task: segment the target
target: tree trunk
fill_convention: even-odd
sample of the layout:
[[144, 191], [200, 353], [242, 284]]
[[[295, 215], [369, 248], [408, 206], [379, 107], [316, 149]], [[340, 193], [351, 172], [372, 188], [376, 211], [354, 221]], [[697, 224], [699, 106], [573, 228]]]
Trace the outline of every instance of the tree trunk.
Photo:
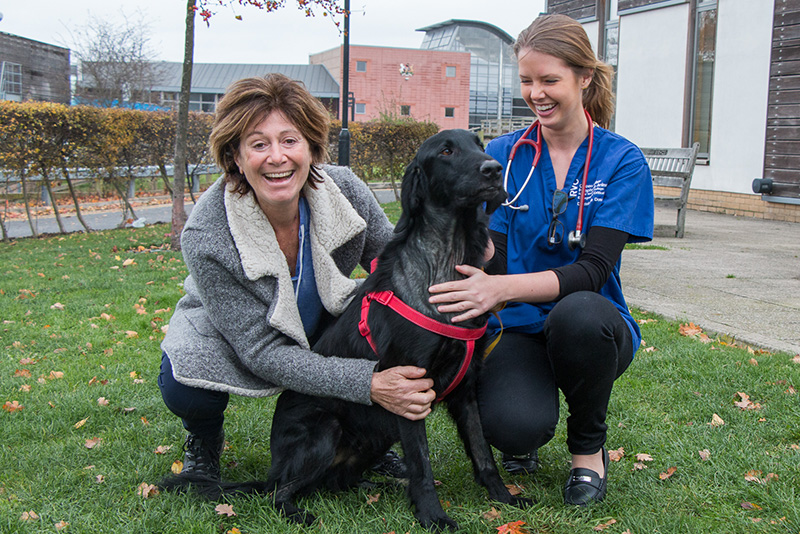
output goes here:
[[171, 198], [173, 194], [173, 189], [172, 189], [166, 169], [164, 163], [159, 163], [158, 165], [159, 171], [165, 187], [169, 194]]
[[123, 207], [123, 214], [121, 224], [120, 222], [119, 227], [124, 227], [126, 223], [127, 218], [126, 216], [128, 211], [130, 211], [132, 220], [136, 220], [138, 218], [135, 213], [133, 208], [129, 201], [127, 193], [120, 187], [116, 179], [110, 177], [110, 180], [113, 186], [122, 199]]
[[42, 169], [42, 178], [43, 180], [52, 205], [55, 217], [59, 230], [60, 234], [65, 234], [66, 232], [58, 210], [56, 199], [53, 193], [52, 186], [46, 169]]
[[185, 26], [185, 37], [184, 58], [176, 134], [174, 165], [171, 246], [172, 250], [180, 250], [180, 236], [187, 218], [184, 203], [184, 194], [186, 179], [187, 144], [188, 132], [188, 115], [193, 63], [194, 29], [195, 10], [196, 0], [187, 0], [187, 8]]
[[24, 171], [20, 171], [20, 175], [22, 190], [24, 204], [26, 213], [33, 237], [38, 237], [39, 235], [34, 224], [27, 195], [27, 190], [26, 186], [27, 182]]
[[83, 218], [80, 208], [79, 202], [69, 174], [68, 170], [65, 165], [62, 169], [62, 173], [67, 183], [69, 191], [75, 207], [76, 211], [76, 216], [80, 222], [87, 232], [91, 232], [92, 230]]

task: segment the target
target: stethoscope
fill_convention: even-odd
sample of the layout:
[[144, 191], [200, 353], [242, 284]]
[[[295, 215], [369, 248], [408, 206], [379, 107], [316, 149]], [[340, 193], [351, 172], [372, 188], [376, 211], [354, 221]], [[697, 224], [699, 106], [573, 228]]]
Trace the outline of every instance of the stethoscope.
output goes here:
[[[512, 147], [504, 175], [504, 188], [507, 192], [508, 177], [513, 159], [518, 148], [523, 145], [533, 146], [534, 156], [531, 168], [522, 186], [512, 199], [501, 204], [514, 210], [528, 211], [529, 205], [514, 206], [513, 204], [517, 201], [527, 185], [538, 163], [541, 153], [541, 127], [535, 128], [540, 123], [537, 118], [525, 131], [521, 137]], [[589, 127], [589, 140], [580, 195], [577, 221], [575, 230], [569, 233], [568, 244], [570, 249], [585, 246], [586, 237], [582, 232], [584, 203], [593, 144], [593, 122], [588, 111], [584, 110]], [[536, 128], [536, 137], [535, 141], [528, 138]]]

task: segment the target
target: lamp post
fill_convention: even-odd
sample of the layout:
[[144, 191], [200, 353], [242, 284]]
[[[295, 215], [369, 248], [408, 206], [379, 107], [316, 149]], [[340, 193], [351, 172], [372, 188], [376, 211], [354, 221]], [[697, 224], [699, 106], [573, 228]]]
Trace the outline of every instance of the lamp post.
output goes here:
[[341, 121], [342, 127], [339, 135], [338, 156], [338, 164], [341, 166], [349, 166], [350, 152], [350, 135], [348, 127], [349, 87], [349, 23], [350, 15], [349, 0], [345, 0], [344, 27], [343, 62], [342, 90], [341, 95], [342, 108]]

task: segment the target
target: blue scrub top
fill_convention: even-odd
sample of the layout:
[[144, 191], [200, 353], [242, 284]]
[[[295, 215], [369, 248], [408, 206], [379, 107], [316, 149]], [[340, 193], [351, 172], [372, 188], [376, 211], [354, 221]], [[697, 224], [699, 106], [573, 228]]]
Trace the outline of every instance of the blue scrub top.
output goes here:
[[[529, 205], [529, 210], [525, 211], [502, 207], [492, 215], [490, 228], [507, 235], [507, 273], [512, 274], [538, 272], [574, 263], [581, 253], [581, 249], [570, 250], [567, 241], [568, 234], [576, 228], [579, 198], [588, 144], [588, 135], [573, 157], [563, 189], [569, 196], [567, 211], [558, 217], [564, 225], [564, 237], [561, 244], [551, 247], [547, 241], [548, 228], [552, 218], [552, 201], [556, 186], [556, 179], [546, 143], [542, 137], [542, 153], [536, 169], [514, 206]], [[585, 196], [582, 232], [587, 233], [592, 226], [601, 226], [629, 233], [628, 243], [650, 241], [653, 235], [654, 198], [650, 170], [640, 149], [623, 137], [595, 125], [593, 146]], [[504, 330], [529, 333], [539, 333], [555, 302], [543, 303], [510, 303], [499, 313]], [[600, 293], [615, 305], [629, 326], [633, 337], [634, 352], [640, 345], [641, 333], [630, 313], [622, 293], [620, 278], [620, 258]], [[517, 151], [511, 166], [506, 188], [510, 200], [514, 197], [530, 172], [535, 150], [529, 145], [522, 145]], [[524, 129], [493, 139], [485, 151], [506, 167], [513, 144], [524, 134]], [[501, 328], [496, 318], [490, 317], [489, 330], [495, 334]]]

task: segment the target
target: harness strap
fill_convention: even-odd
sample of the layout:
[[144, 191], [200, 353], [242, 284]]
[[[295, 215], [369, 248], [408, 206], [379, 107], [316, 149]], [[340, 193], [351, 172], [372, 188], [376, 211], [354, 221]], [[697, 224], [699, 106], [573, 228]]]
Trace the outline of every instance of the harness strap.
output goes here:
[[450, 393], [463, 379], [471, 362], [474, 351], [475, 340], [479, 339], [486, 332], [486, 325], [480, 328], [468, 328], [442, 323], [431, 318], [410, 307], [390, 291], [370, 292], [362, 298], [361, 316], [359, 324], [359, 331], [366, 339], [377, 356], [378, 354], [377, 348], [371, 334], [370, 328], [368, 324], [369, 305], [374, 301], [388, 307], [412, 323], [434, 333], [454, 339], [467, 341], [467, 348], [465, 357], [454, 379], [441, 395], [437, 397], [436, 402], [440, 401]]

